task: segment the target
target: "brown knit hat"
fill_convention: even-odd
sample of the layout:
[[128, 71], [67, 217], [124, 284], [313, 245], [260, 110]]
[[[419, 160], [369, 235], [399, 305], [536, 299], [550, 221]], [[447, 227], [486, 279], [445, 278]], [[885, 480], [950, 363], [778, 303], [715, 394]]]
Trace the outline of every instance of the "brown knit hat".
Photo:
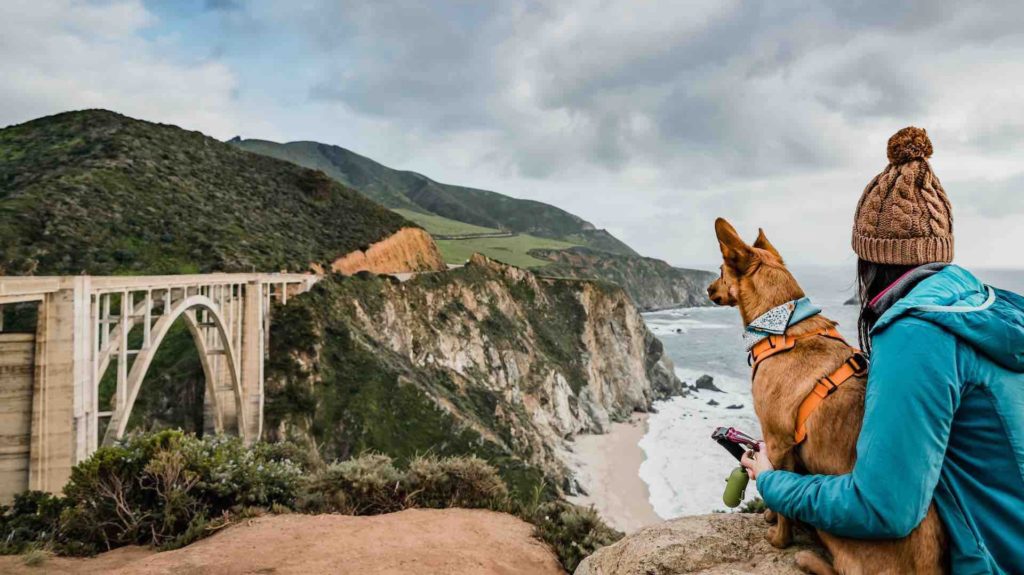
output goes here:
[[952, 211], [950, 203], [938, 179], [933, 173], [927, 160], [932, 154], [932, 145], [924, 129], [909, 126], [899, 131], [889, 139], [887, 151], [889, 165], [869, 183], [863, 192], [856, 211], [852, 239], [853, 249], [861, 259], [882, 264], [918, 265], [935, 262], [951, 262], [953, 257]]

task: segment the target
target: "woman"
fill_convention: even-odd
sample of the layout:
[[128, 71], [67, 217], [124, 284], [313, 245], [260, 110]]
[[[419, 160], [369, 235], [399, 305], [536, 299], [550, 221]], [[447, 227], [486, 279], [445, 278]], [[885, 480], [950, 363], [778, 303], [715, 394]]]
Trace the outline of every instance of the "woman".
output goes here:
[[965, 269], [949, 264], [953, 255], [951, 206], [927, 160], [933, 149], [924, 130], [910, 126], [896, 133], [888, 142], [889, 166], [869, 183], [858, 204], [853, 233], [853, 248], [857, 255], [861, 310], [859, 326], [861, 345], [871, 360], [863, 424], [857, 446], [858, 460], [851, 474], [839, 476], [800, 475], [774, 469], [764, 452], [749, 455], [742, 460], [769, 508], [837, 535], [867, 539], [904, 537], [920, 523], [933, 499], [949, 534], [951, 568], [954, 573], [1024, 573], [1024, 297], [984, 285]]

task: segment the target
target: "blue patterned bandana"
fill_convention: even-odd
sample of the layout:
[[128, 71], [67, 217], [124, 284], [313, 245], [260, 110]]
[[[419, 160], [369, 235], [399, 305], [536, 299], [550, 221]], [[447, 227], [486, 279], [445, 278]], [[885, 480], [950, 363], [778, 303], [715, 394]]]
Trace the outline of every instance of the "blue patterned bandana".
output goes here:
[[769, 310], [751, 321], [744, 329], [743, 340], [747, 351], [762, 340], [772, 335], [781, 335], [791, 325], [820, 313], [822, 310], [811, 302], [808, 297], [804, 297], [797, 300], [790, 301]]

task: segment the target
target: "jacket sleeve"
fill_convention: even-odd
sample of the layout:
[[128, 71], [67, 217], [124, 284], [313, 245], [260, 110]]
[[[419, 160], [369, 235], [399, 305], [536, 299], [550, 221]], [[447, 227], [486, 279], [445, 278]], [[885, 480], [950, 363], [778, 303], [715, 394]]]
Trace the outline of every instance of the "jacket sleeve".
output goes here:
[[858, 538], [897, 538], [907, 536], [925, 517], [941, 470], [954, 413], [959, 405], [961, 387], [958, 374], [955, 337], [932, 324], [912, 317], [903, 317], [873, 338], [873, 351], [865, 403], [865, 416], [857, 446], [857, 461], [852, 472], [842, 476], [802, 475], [784, 471], [770, 471], [759, 475], [757, 486], [767, 506], [785, 516], [795, 518], [836, 535]]

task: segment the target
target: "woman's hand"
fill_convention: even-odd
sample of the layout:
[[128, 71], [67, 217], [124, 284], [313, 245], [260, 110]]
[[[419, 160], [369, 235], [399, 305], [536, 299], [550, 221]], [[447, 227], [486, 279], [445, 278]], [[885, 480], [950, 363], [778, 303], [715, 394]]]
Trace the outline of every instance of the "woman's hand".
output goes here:
[[759, 442], [759, 451], [747, 451], [743, 456], [740, 462], [742, 466], [746, 469], [748, 476], [756, 481], [759, 474], [766, 471], [775, 470], [768, 456], [765, 442]]

